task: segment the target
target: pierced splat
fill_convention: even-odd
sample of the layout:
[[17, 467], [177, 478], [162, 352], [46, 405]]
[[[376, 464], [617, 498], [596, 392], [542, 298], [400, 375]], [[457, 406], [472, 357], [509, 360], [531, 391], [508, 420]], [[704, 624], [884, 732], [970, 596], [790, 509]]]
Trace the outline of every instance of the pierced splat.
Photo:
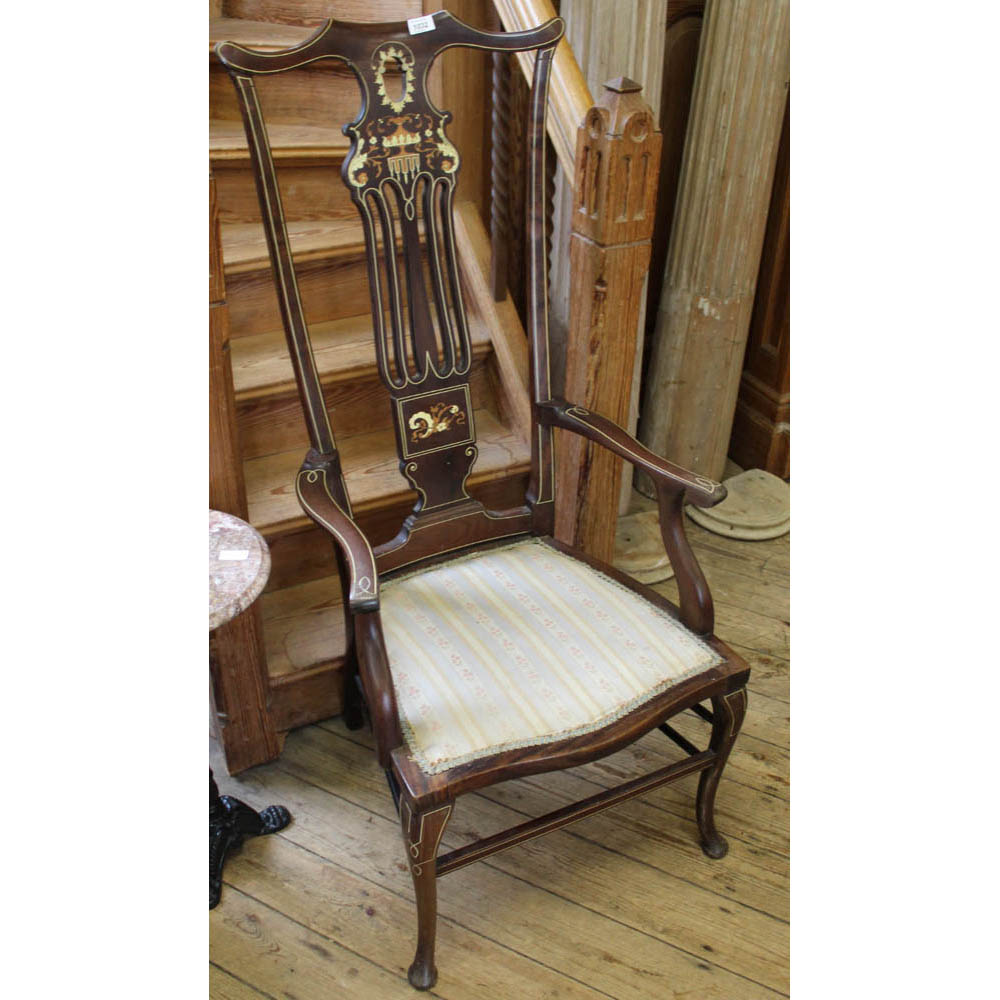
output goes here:
[[[525, 33], [496, 34], [477, 31], [443, 10], [429, 17], [434, 26], [412, 34], [407, 24], [349, 24], [331, 20], [300, 46], [280, 52], [256, 53], [231, 43], [221, 43], [216, 51], [234, 81], [244, 119], [289, 346], [314, 451], [327, 466], [330, 497], [344, 510], [350, 510], [310, 346], [265, 127], [252, 77], [293, 69], [326, 58], [348, 64], [360, 85], [361, 111], [343, 130], [352, 142], [341, 172], [361, 219], [366, 246], [377, 368], [391, 399], [400, 471], [417, 493], [417, 501], [396, 537], [375, 550], [380, 571], [404, 564], [463, 540], [462, 544], [547, 527], [551, 516], [550, 429], [540, 427], [532, 434], [532, 488], [523, 505], [510, 511], [489, 512], [464, 488], [478, 455], [469, 381], [472, 351], [455, 247], [453, 199], [461, 157], [445, 132], [452, 115], [434, 106], [425, 88], [430, 66], [441, 51], [454, 46], [511, 51], [539, 50], [529, 142], [536, 160], [544, 158], [544, 105], [552, 50], [562, 31], [557, 20]], [[537, 373], [548, 371], [543, 261], [532, 272], [534, 396], [540, 401], [552, 395]], [[532, 240], [544, 246], [540, 184], [533, 184], [533, 214], [540, 220]]]
[[[455, 252], [453, 225], [453, 195], [461, 158], [444, 131], [451, 115], [434, 107], [424, 87], [428, 68], [437, 50], [387, 40], [373, 49], [370, 58], [354, 66], [365, 100], [359, 119], [343, 129], [353, 142], [341, 172], [361, 217], [367, 247], [374, 332], [379, 373], [393, 400], [393, 412], [402, 472], [418, 492], [415, 516], [470, 500], [464, 486], [477, 455], [468, 378], [472, 353]], [[399, 79], [388, 79], [388, 69], [395, 65]]]

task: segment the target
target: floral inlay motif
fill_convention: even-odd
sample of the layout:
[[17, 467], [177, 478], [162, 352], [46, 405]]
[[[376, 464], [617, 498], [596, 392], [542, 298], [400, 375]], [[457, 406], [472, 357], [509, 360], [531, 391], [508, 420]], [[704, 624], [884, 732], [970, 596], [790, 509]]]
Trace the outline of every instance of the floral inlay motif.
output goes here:
[[[414, 89], [414, 59], [411, 53], [405, 47], [394, 45], [389, 45], [380, 49], [376, 54], [373, 63], [377, 92], [383, 103], [397, 113], [401, 111], [405, 105], [412, 100]], [[385, 75], [387, 64], [392, 60], [396, 60], [402, 68], [404, 78], [402, 96], [397, 100], [392, 100], [387, 95], [385, 84]]]
[[459, 159], [456, 149], [445, 136], [442, 125], [436, 127], [432, 117], [424, 112], [370, 119], [358, 135], [357, 146], [348, 166], [348, 178], [353, 187], [364, 188], [378, 185], [388, 176], [405, 186], [414, 179], [421, 167], [451, 175], [458, 169]]
[[415, 443], [432, 435], [448, 430], [452, 427], [464, 425], [466, 421], [466, 415], [458, 406], [441, 403], [429, 405], [428, 411], [420, 411], [413, 414], [409, 417], [408, 425], [412, 432], [411, 441]]

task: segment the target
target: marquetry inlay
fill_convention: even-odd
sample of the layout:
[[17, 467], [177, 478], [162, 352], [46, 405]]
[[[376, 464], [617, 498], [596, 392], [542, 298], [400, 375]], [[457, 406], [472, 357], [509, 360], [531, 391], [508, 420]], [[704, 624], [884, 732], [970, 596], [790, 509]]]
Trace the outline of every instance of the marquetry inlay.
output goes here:
[[474, 429], [472, 425], [470, 393], [466, 384], [451, 388], [443, 389], [396, 400], [400, 428], [405, 429], [404, 458], [474, 442]]

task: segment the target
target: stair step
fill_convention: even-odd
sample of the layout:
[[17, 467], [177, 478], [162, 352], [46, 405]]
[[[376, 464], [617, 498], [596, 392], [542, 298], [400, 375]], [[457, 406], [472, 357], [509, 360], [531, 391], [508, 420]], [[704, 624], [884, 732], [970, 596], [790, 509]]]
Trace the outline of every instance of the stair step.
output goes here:
[[263, 594], [259, 599], [263, 627], [268, 673], [273, 679], [343, 657], [346, 649], [341, 585], [339, 577], [335, 574]]
[[[377, 377], [375, 349], [371, 313], [312, 324], [309, 331], [315, 360], [321, 383], [327, 385], [342, 381]], [[279, 330], [237, 338], [231, 342], [232, 367], [237, 405], [259, 399], [297, 392], [284, 332]], [[470, 308], [468, 319], [470, 336], [474, 356], [486, 354], [491, 346], [490, 331]]]
[[[253, 85], [266, 127], [297, 124], [327, 128], [337, 128], [358, 118], [362, 102], [362, 92], [352, 70], [345, 63], [334, 60], [319, 60], [285, 72], [254, 77]], [[213, 58], [209, 67], [209, 119], [239, 122], [242, 117], [237, 92], [228, 73], [218, 60]]]
[[248, 20], [237, 18], [224, 17], [209, 19], [209, 43], [211, 52], [219, 41], [229, 41], [248, 48], [264, 51], [273, 51], [294, 47], [308, 39], [316, 30], [316, 26], [310, 27], [270, 22]]
[[[351, 199], [350, 191], [341, 179], [340, 169], [348, 147], [331, 145], [335, 134], [330, 130], [309, 126], [290, 125], [272, 127], [273, 156], [284, 215], [289, 222], [322, 219], [358, 219], [358, 211]], [[222, 224], [260, 224], [261, 212], [252, 170], [241, 124], [234, 122], [211, 122], [212, 145], [210, 163], [216, 182], [219, 217]]]
[[[287, 221], [286, 226], [296, 264], [319, 260], [335, 260], [363, 256], [365, 249], [362, 227], [358, 218]], [[270, 264], [262, 222], [249, 223], [225, 223], [220, 226], [222, 250], [226, 276], [265, 270], [270, 272]]]
[[[370, 301], [367, 264], [362, 227], [357, 213], [350, 217], [286, 221], [299, 288], [307, 322], [313, 324], [354, 315]], [[220, 227], [232, 340], [280, 328], [282, 323], [261, 221], [251, 222], [223, 222]]]
[[[287, 161], [307, 161], [318, 164], [339, 165], [349, 149], [349, 142], [337, 128], [303, 124], [274, 123], [267, 126], [273, 159], [279, 165]], [[213, 166], [228, 164], [249, 166], [249, 153], [243, 122], [238, 120], [211, 119], [209, 123], [209, 149]], [[342, 185], [338, 177], [332, 179]]]
[[[332, 261], [357, 258], [365, 256], [365, 244], [361, 222], [356, 213], [351, 217], [301, 220], [286, 220], [286, 227], [291, 244], [293, 258], [296, 265], [316, 261]], [[226, 276], [262, 271], [270, 272], [270, 262], [262, 221], [221, 223], [220, 236]], [[397, 246], [402, 244], [400, 229], [397, 223]], [[423, 239], [423, 220], [418, 220], [418, 228]]]
[[224, 7], [229, 17], [250, 20], [261, 20], [278, 21], [288, 25], [318, 25], [331, 16], [343, 21], [393, 22], [419, 16], [423, 11], [422, 0], [338, 0], [334, 5], [328, 0], [225, 0]]
[[[355, 515], [416, 499], [416, 494], [400, 472], [393, 431], [383, 429], [338, 440], [348, 490]], [[294, 480], [304, 457], [303, 449], [299, 448], [245, 461], [244, 468], [250, 522], [269, 540], [313, 524], [302, 511], [295, 493]], [[530, 446], [485, 409], [476, 409], [474, 415], [479, 454], [468, 481], [468, 487], [527, 471], [530, 463]]]
[[[295, 449], [304, 454], [309, 444], [301, 405], [295, 383], [284, 383], [284, 391], [277, 394], [250, 398], [238, 403], [236, 409], [243, 460], [248, 460]], [[322, 383], [324, 401], [336, 434], [345, 438], [358, 434], [392, 427], [391, 401], [373, 364], [362, 369], [353, 377], [340, 377], [342, 373], [336, 371], [333, 378]], [[477, 346], [468, 377], [473, 408], [495, 409], [495, 390], [492, 386], [489, 368], [492, 344], [488, 341]]]

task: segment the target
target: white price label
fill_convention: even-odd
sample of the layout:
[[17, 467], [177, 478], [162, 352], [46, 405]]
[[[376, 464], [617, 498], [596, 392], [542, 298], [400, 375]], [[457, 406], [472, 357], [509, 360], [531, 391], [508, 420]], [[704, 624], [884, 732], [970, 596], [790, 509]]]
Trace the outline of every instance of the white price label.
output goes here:
[[425, 32], [435, 30], [435, 24], [432, 14], [419, 17], [413, 18], [407, 20], [408, 30], [411, 35]]
[[249, 555], [249, 550], [220, 550], [217, 558], [221, 561], [239, 561], [246, 560]]

